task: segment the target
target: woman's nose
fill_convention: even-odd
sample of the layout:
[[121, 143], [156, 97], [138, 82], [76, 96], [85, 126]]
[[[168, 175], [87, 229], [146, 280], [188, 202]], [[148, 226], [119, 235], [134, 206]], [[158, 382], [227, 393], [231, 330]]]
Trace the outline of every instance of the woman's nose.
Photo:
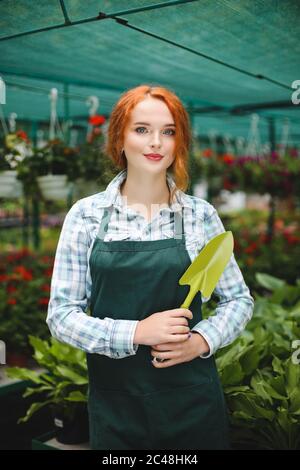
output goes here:
[[160, 146], [161, 144], [161, 137], [159, 133], [153, 133], [150, 139], [150, 142], [152, 146]]

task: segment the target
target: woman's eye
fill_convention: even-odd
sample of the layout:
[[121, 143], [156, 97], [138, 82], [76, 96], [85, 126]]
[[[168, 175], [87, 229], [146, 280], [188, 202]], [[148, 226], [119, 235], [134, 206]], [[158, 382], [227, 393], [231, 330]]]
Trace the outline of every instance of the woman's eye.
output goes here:
[[167, 134], [170, 135], [175, 135], [175, 131], [172, 129], [166, 129], [166, 132], [171, 131], [171, 134]]
[[[169, 134], [166, 135], [174, 135], [175, 133], [176, 132], [172, 129], [166, 129], [165, 132], [166, 132]], [[144, 127], [139, 127], [134, 130], [139, 133], [145, 133], [143, 132], [139, 132], [139, 130], [148, 130]], [[169, 133], [167, 132], [171, 132], [172, 133]]]

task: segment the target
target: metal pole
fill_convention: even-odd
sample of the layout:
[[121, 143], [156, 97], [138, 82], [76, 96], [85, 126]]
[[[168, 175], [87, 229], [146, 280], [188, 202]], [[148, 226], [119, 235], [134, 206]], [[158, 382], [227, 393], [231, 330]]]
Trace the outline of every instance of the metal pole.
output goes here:
[[189, 104], [187, 108], [189, 114], [191, 127], [192, 135], [192, 139], [190, 151], [189, 165], [189, 169], [190, 183], [188, 189], [187, 194], [193, 195], [194, 190], [194, 186], [196, 183], [198, 179], [197, 177], [196, 164], [194, 156], [194, 132], [193, 134], [194, 129], [195, 115], [193, 109], [193, 105]]
[[29, 206], [29, 201], [30, 201], [26, 194], [24, 195], [23, 204], [23, 215], [22, 230], [22, 234], [23, 246], [24, 246], [28, 247], [29, 241], [29, 219], [30, 215]]
[[40, 247], [40, 209], [39, 200], [38, 198], [35, 194], [32, 199], [32, 226], [33, 234], [32, 232], [33, 238], [33, 243], [34, 249], [39, 249]]
[[[31, 221], [32, 227], [32, 233], [33, 245], [36, 250], [40, 247], [40, 238], [41, 240], [40, 231], [40, 204], [38, 196], [35, 193], [32, 197], [32, 205], [31, 203], [32, 213]], [[38, 122], [32, 120], [31, 127], [31, 138], [33, 142], [34, 146], [36, 146], [37, 138]]]
[[[270, 241], [272, 241], [274, 233], [275, 216], [276, 204], [276, 196], [271, 194], [270, 193], [269, 211], [267, 227], [267, 234]], [[276, 148], [276, 135], [275, 122], [274, 118], [270, 117], [269, 119], [268, 117], [269, 129], [269, 137], [271, 152], [274, 152]], [[271, 260], [272, 262], [272, 257]]]
[[[64, 84], [64, 119], [65, 131], [64, 136], [65, 134], [65, 141], [68, 146], [70, 143], [70, 129], [69, 125], [70, 113], [70, 109], [69, 90], [69, 86], [68, 84]], [[70, 209], [72, 205], [73, 197], [73, 190], [74, 186], [73, 181], [70, 187], [70, 191], [68, 192], [67, 201], [67, 205], [68, 209]], [[74, 158], [72, 156], [68, 158]]]

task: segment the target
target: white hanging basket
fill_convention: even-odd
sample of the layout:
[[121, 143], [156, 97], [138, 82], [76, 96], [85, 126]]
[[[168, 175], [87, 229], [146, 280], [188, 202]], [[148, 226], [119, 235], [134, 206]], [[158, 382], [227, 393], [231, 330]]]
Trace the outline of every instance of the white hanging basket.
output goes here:
[[72, 191], [73, 185], [67, 181], [67, 175], [54, 175], [50, 174], [45, 176], [41, 176], [37, 178], [40, 189], [45, 199], [50, 200], [61, 200], [65, 199], [66, 200]]
[[0, 197], [3, 198], [17, 198], [22, 197], [23, 193], [23, 189], [22, 184], [17, 178], [17, 172], [13, 170], [5, 170], [7, 171], [0, 172]]
[[75, 181], [74, 194], [75, 199], [78, 199], [86, 197], [99, 192], [103, 190], [98, 186], [100, 185], [95, 182], [96, 181], [90, 181], [84, 180], [83, 178], [79, 178]]

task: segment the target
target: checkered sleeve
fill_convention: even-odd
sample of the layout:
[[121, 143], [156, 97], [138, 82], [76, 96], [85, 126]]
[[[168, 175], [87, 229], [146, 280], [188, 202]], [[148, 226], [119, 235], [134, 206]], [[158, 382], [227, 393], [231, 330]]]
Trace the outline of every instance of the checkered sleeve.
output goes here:
[[47, 323], [53, 337], [63, 342], [90, 353], [102, 354], [112, 358], [119, 359], [136, 353], [138, 346], [133, 344], [134, 333], [138, 322], [129, 320], [117, 320], [106, 317], [102, 319], [92, 317], [86, 314], [90, 295], [90, 285], [86, 282], [87, 278], [89, 239], [80, 207], [80, 201], [76, 201], [67, 214], [64, 221], [56, 251], [51, 282], [50, 298], [48, 306]]
[[[203, 358], [207, 358], [214, 354], [218, 349], [232, 343], [241, 333], [252, 316], [253, 313], [254, 301], [246, 284], [242, 274], [233, 254], [220, 278], [214, 292], [218, 296], [219, 301], [214, 315], [199, 322], [193, 329], [204, 337], [208, 344], [210, 349], [209, 353], [200, 356]], [[212, 238], [225, 231], [223, 224], [216, 210], [211, 204], [207, 203], [207, 208], [205, 212], [204, 221], [205, 245]]]

